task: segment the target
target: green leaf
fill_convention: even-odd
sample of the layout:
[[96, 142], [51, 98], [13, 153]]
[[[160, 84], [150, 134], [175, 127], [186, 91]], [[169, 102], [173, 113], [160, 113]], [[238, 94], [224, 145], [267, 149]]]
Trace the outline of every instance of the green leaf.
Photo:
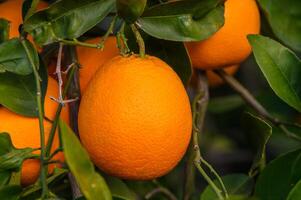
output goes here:
[[299, 200], [301, 196], [301, 179], [290, 192], [287, 198], [287, 200]]
[[9, 32], [10, 24], [8, 20], [1, 18], [0, 19], [0, 45], [3, 42], [8, 40], [9, 38]]
[[[249, 176], [242, 174], [231, 174], [223, 177], [222, 178], [224, 184], [227, 190], [229, 195], [233, 195], [248, 196], [251, 194], [253, 186], [253, 178], [252, 180]], [[207, 186], [207, 187], [201, 195], [201, 200], [218, 200], [218, 198], [211, 186]], [[217, 181], [216, 180], [213, 182], [217, 184]]]
[[62, 137], [62, 143], [63, 145], [65, 158], [70, 170], [76, 179], [82, 192], [86, 198], [88, 200], [100, 199], [105, 200], [111, 200], [112, 198], [110, 191], [104, 179], [96, 172], [87, 152], [80, 143], [78, 139], [70, 128], [69, 128], [61, 119], [59, 123], [59, 127]]
[[[22, 200], [25, 199], [35, 199], [36, 197], [36, 195], [40, 195], [41, 188], [41, 184], [38, 182], [37, 182], [33, 185], [29, 185], [31, 186], [26, 187], [22, 194]], [[68, 170], [66, 169], [59, 168], [55, 168], [53, 174], [49, 177], [48, 177], [46, 181], [49, 186], [54, 183], [58, 180], [65, 176], [68, 172]]]
[[[278, 200], [282, 200], [286, 198], [289, 192], [301, 178], [301, 173], [296, 173], [296, 168], [293, 166], [300, 166], [301, 162], [300, 156], [301, 156], [301, 149], [294, 151], [283, 155], [274, 160], [269, 164], [266, 167], [260, 175], [257, 181], [255, 189], [255, 195], [261, 200], [271, 200], [269, 199]], [[298, 161], [296, 164], [296, 159]], [[300, 171], [300, 168], [297, 169]]]
[[5, 186], [0, 188], [0, 195], [1, 199], [10, 200], [19, 200], [19, 198], [22, 192], [22, 187], [18, 185], [11, 185], [9, 186]]
[[10, 179], [12, 172], [8, 171], [0, 171], [0, 188], [8, 183]]
[[[5, 107], [14, 112], [25, 116], [34, 117], [38, 116], [38, 108], [36, 98], [36, 87], [35, 78], [33, 74], [28, 75], [24, 76], [7, 72], [5, 73], [0, 73], [0, 104]], [[42, 94], [42, 99], [44, 103], [44, 98], [46, 93], [48, 77], [46, 68], [40, 60], [39, 74], [42, 80], [41, 84]]]
[[158, 5], [151, 8], [145, 11], [141, 18], [138, 19], [138, 23], [142, 30], [156, 38], [174, 41], [198, 41], [206, 39], [220, 29], [224, 23], [224, 8], [220, 0], [208, 0], [204, 1], [194, 0], [190, 0], [188, 1], [176, 1]]
[[61, 0], [54, 3], [48, 8], [44, 10], [37, 12], [24, 22], [24, 30], [32, 35], [37, 44], [44, 45], [58, 41], [61, 39], [75, 39], [77, 38], [93, 27], [98, 23], [113, 9], [115, 4], [115, 0]]
[[249, 113], [246, 113], [243, 120], [243, 124], [245, 131], [246, 131], [248, 140], [252, 149], [255, 154], [255, 156], [252, 167], [251, 168], [249, 173], [252, 177], [256, 173], [258, 169], [261, 170], [265, 167], [266, 157], [265, 150], [266, 152], [266, 146], [268, 141], [272, 134], [272, 127], [266, 122], [262, 119]]
[[0, 171], [8, 171], [6, 170], [13, 171], [19, 171], [21, 168], [22, 164], [25, 159], [33, 158], [37, 156], [36, 155], [32, 153], [34, 149], [30, 148], [16, 149], [13, 145], [10, 137], [8, 133], [0, 133], [0, 152], [1, 150], [0, 157]]
[[290, 50], [279, 43], [269, 38], [263, 36], [257, 35], [249, 35], [248, 38], [253, 48], [254, 55], [257, 62], [260, 68], [272, 89], [280, 98], [288, 104], [296, 109], [301, 112], [301, 81], [300, 77], [301, 71], [301, 62], [299, 58]]
[[113, 197], [125, 200], [135, 200], [136, 198], [134, 194], [127, 186], [124, 182], [119, 179], [114, 177], [108, 176], [107, 178], [106, 176], [106, 181], [111, 191]]
[[123, 18], [123, 19], [129, 23], [132, 23], [137, 20], [137, 18], [141, 16], [145, 8], [147, 0], [116, 0], [116, 4], [118, 15]]
[[301, 51], [301, 25], [300, 21], [301, 17], [301, 0], [276, 0], [278, 1], [270, 0], [258, 0], [259, 3], [267, 17], [269, 23], [275, 35], [287, 45], [298, 51]]
[[245, 103], [242, 98], [238, 95], [229, 95], [227, 96], [217, 97], [211, 98], [208, 105], [208, 109], [211, 113], [218, 114], [219, 114], [232, 111], [233, 110], [237, 109], [245, 105]]
[[[0, 44], [0, 72], [10, 72], [15, 73], [21, 75], [27, 75], [31, 73], [33, 71], [29, 61], [25, 50], [21, 42], [18, 38], [15, 38], [4, 42]], [[34, 61], [35, 65], [39, 67], [39, 60], [38, 55], [32, 44], [28, 41], [26, 41], [26, 44], [29, 49]]]

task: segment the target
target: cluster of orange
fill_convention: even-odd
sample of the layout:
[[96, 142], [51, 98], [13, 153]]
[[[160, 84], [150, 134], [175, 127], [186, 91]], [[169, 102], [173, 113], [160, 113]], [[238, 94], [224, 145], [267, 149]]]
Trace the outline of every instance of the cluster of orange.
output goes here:
[[[109, 37], [106, 41], [104, 51], [82, 47], [77, 48], [79, 60], [82, 66], [80, 70], [80, 87], [83, 94], [81, 102], [78, 121], [81, 141], [97, 167], [110, 174], [127, 179], [150, 179], [161, 176], [169, 172], [179, 161], [183, 156], [190, 140], [192, 124], [190, 103], [184, 87], [176, 73], [165, 63], [160, 59], [147, 55], [144, 59], [135, 54], [127, 57], [118, 56], [119, 52], [114, 37]], [[246, 37], [249, 34], [259, 33], [260, 23], [259, 13], [255, 0], [226, 0], [225, 5], [225, 25], [216, 33], [205, 41], [186, 43], [194, 68], [206, 70], [209, 82], [212, 86], [220, 85], [222, 81], [209, 70], [223, 68], [232, 75], [238, 69], [238, 65], [250, 55], [251, 49]], [[19, 148], [26, 147], [39, 147], [39, 132], [37, 119], [24, 117], [13, 113], [2, 107], [0, 111], [0, 131], [10, 132], [14, 146]], [[10, 0], [0, 4], [1, 17], [11, 20], [11, 36], [18, 36], [18, 25], [22, 23], [21, 16], [20, 0]], [[22, 183], [26, 185], [34, 182], [38, 176], [39, 162], [35, 160], [29, 160], [24, 163], [22, 169]], [[45, 116], [52, 120], [57, 104], [49, 99], [49, 96], [57, 97], [58, 89], [55, 81], [50, 77], [45, 102]], [[51, 123], [45, 121], [46, 133], [49, 133]], [[86, 42], [97, 43], [102, 38], [95, 38]], [[66, 109], [62, 115], [67, 118], [68, 113]], [[56, 140], [54, 149], [59, 144]], [[16, 12], [17, 7], [20, 12]]]

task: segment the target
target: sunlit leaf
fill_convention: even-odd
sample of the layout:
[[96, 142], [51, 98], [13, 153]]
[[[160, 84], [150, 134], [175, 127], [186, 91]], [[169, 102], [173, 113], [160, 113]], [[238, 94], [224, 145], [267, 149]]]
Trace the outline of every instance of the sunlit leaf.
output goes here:
[[208, 0], [204, 1], [194, 0], [190, 0], [188, 1], [176, 1], [158, 5], [151, 8], [145, 11], [141, 18], [138, 19], [138, 23], [141, 29], [150, 35], [157, 38], [162, 39], [176, 41], [198, 41], [206, 39], [217, 31], [223, 26], [224, 22], [224, 8], [221, 0]]
[[296, 109], [301, 112], [301, 81], [300, 77], [301, 71], [301, 60], [290, 50], [279, 43], [269, 38], [263, 36], [257, 35], [249, 35], [248, 38], [253, 48], [254, 55], [257, 62], [260, 68], [272, 89], [280, 98], [288, 104]]
[[24, 30], [29, 33], [34, 37], [35, 42], [41, 45], [52, 43], [61, 39], [75, 39], [82, 35], [98, 23], [113, 9], [115, 4], [115, 0], [61, 0], [54, 3], [48, 8], [44, 10], [37, 12], [24, 22]]
[[70, 128], [60, 119], [59, 126], [62, 137], [62, 140], [64, 151], [65, 158], [70, 170], [76, 179], [78, 183], [80, 188], [87, 200], [93, 200], [98, 199], [107, 200], [111, 200], [112, 198], [110, 191], [104, 179], [96, 172], [87, 152], [82, 146], [76, 136]]

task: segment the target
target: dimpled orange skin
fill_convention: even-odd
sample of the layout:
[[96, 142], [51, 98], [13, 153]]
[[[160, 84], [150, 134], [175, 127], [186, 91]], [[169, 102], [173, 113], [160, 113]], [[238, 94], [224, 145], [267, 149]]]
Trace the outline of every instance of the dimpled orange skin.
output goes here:
[[[103, 50], [93, 48], [81, 47], [82, 46], [77, 47], [78, 58], [80, 65], [81, 63], [80, 76], [80, 88], [82, 93], [83, 93], [89, 82], [100, 66], [101, 66], [106, 62], [116, 56], [119, 55], [119, 50], [117, 47], [116, 37], [111, 36], [106, 39], [105, 46]], [[100, 36], [99, 38], [95, 38], [85, 41], [89, 43], [95, 44], [99, 43], [101, 40]]]
[[[19, 36], [19, 27], [21, 23], [22, 25], [22, 6], [23, 0], [7, 0], [2, 3], [0, 3], [0, 18], [4, 18], [9, 21], [10, 21], [10, 38], [17, 37]], [[47, 7], [48, 5], [46, 2], [42, 1], [40, 1], [38, 7], [39, 10]]]
[[117, 56], [100, 68], [89, 84], [82, 98], [79, 114], [79, 128], [81, 141], [91, 157], [95, 165], [107, 173], [124, 179], [139, 180], [147, 180], [162, 176], [174, 168], [183, 156], [187, 148], [191, 136], [192, 122], [191, 112], [189, 100], [184, 87], [181, 81], [177, 75], [166, 63], [155, 57], [148, 56], [145, 58], [141, 58], [136, 55], [128, 57]]
[[243, 61], [251, 54], [251, 47], [247, 39], [247, 34], [258, 34], [260, 31], [260, 14], [255, 0], [227, 0], [225, 3], [225, 23], [223, 27], [211, 37], [203, 41], [197, 42], [190, 42], [186, 43], [192, 62], [193, 66], [200, 69], [210, 69], [221, 68], [241, 63]]
[[[13, 145], [17, 148], [24, 148], [28, 147], [35, 148], [40, 148], [40, 141], [39, 122], [37, 118], [25, 117], [14, 113], [3, 107], [0, 107], [0, 117], [1, 121], [0, 126], [0, 132], [8, 132], [11, 137]], [[21, 173], [21, 183], [24, 187], [33, 183], [38, 179], [40, 170], [40, 164], [39, 160], [30, 159], [25, 161], [22, 166]], [[57, 84], [55, 80], [50, 77], [48, 81], [48, 86], [45, 101], [45, 116], [50, 119], [54, 119], [55, 114], [58, 104], [50, 99], [49, 100], [49, 96], [57, 97], [58, 93], [58, 89]], [[45, 142], [47, 141], [46, 138], [48, 138], [52, 123], [44, 120], [45, 134]], [[67, 108], [64, 108], [61, 113], [61, 117], [64, 121], [68, 123], [68, 112]], [[57, 148], [59, 144], [58, 137], [56, 137], [54, 141], [53, 149]], [[62, 155], [59, 155], [55, 158], [62, 161]], [[50, 166], [50, 171], [55, 166]]]
[[[209, 86], [214, 88], [215, 87], [221, 86], [224, 82], [219, 76], [210, 70], [206, 70], [206, 74], [208, 79]], [[235, 66], [226, 67], [224, 68], [225, 72], [226, 72], [231, 75], [233, 75], [238, 71], [239, 67], [239, 65], [233, 65]]]

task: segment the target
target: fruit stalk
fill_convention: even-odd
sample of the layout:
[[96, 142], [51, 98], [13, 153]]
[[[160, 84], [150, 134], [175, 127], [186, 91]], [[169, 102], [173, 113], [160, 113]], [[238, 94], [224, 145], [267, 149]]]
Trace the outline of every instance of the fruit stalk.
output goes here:
[[21, 40], [22, 45], [24, 48], [28, 59], [33, 69], [34, 77], [35, 75], [36, 88], [37, 92], [36, 94], [36, 98], [38, 109], [38, 113], [40, 132], [40, 142], [41, 146], [40, 161], [41, 169], [40, 176], [42, 191], [42, 199], [48, 195], [48, 188], [46, 180], [47, 174], [47, 170], [48, 166], [46, 165], [45, 164], [45, 143], [44, 122], [44, 118], [42, 100], [41, 94], [42, 94], [40, 82], [41, 80], [38, 72], [30, 52], [24, 39]]
[[130, 25], [133, 32], [136, 38], [139, 48], [139, 54], [141, 58], [144, 58], [145, 56], [145, 46], [144, 41], [140, 33], [135, 24], [132, 24]]

